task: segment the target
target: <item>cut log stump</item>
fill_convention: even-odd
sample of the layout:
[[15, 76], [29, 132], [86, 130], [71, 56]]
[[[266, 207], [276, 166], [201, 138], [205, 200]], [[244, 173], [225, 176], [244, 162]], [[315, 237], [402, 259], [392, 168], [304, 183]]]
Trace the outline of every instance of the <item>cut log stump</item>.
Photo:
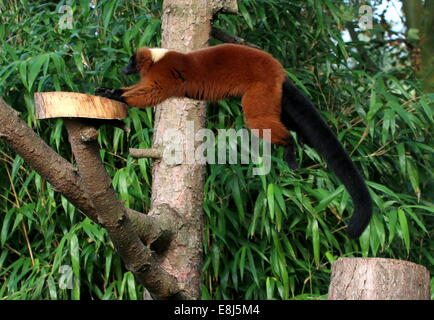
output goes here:
[[35, 100], [36, 114], [37, 119], [58, 118], [70, 118], [68, 117], [79, 118], [106, 119], [123, 119], [128, 116], [126, 104], [113, 100], [98, 96], [72, 92], [37, 92], [34, 96]]
[[430, 276], [428, 270], [423, 266], [407, 261], [391, 259], [377, 258], [340, 258], [332, 265], [332, 273], [328, 296], [328, 300], [430, 300]]

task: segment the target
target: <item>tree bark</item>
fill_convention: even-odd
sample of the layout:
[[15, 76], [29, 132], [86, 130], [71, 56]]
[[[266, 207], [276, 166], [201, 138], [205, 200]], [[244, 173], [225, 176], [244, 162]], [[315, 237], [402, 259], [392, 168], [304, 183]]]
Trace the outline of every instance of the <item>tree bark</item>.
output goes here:
[[[175, 277], [187, 295], [194, 299], [200, 298], [200, 284], [202, 260], [202, 240], [203, 220], [202, 216], [203, 190], [205, 175], [205, 166], [196, 162], [194, 158], [194, 151], [198, 143], [193, 140], [195, 132], [204, 127], [206, 114], [205, 103], [186, 99], [171, 99], [156, 107], [154, 144], [154, 148], [159, 149], [164, 148], [164, 134], [170, 129], [177, 129], [180, 133], [180, 144], [184, 149], [184, 161], [178, 165], [170, 165], [165, 163], [164, 159], [156, 161], [153, 171], [152, 208], [165, 204], [174, 209], [167, 214], [175, 213], [182, 222], [162, 261], [162, 268]], [[233, 12], [236, 8], [236, 0], [225, 1], [217, 0], [165, 0], [163, 6], [162, 29], [162, 47], [183, 52], [191, 51], [207, 46], [211, 27], [211, 19], [214, 14], [221, 11], [229, 11]], [[154, 209], [149, 212], [150, 217], [155, 214]], [[190, 133], [187, 128], [192, 128]]]
[[428, 270], [424, 267], [408, 261], [378, 258], [340, 258], [332, 265], [332, 275], [328, 299], [331, 300], [430, 300], [430, 278]]
[[168, 297], [179, 294], [180, 290], [176, 279], [161, 268], [158, 257], [144, 244], [135, 230], [134, 224], [127, 215], [127, 210], [118, 199], [106, 170], [101, 160], [97, 141], [93, 139], [82, 139], [83, 135], [95, 129], [82, 120], [74, 120], [66, 119], [65, 122], [73, 152], [77, 162], [84, 189], [93, 203], [97, 213], [98, 221], [108, 232], [113, 243], [118, 253], [121, 257], [127, 269], [131, 271], [142, 283], [159, 296]]
[[[198, 299], [200, 295], [200, 275], [202, 260], [202, 208], [205, 167], [194, 160], [194, 149], [200, 142], [194, 142], [194, 133], [204, 126], [205, 120], [205, 104], [185, 99], [171, 100], [157, 107], [154, 142], [154, 156], [158, 159], [153, 169], [152, 210], [147, 216], [124, 207], [117, 198], [99, 156], [98, 146], [95, 141], [98, 134], [93, 125], [105, 123], [85, 120], [66, 120], [70, 140], [79, 170], [56, 153], [47, 145], [18, 117], [18, 113], [8, 106], [0, 98], [0, 137], [60, 192], [79, 209], [93, 220], [106, 227], [115, 246], [127, 266], [148, 289], [159, 297], [164, 298]], [[237, 6], [235, 0], [167, 0], [164, 4], [163, 29], [163, 47], [183, 51], [190, 51], [206, 46], [209, 37], [212, 16], [220, 12], [234, 12]], [[182, 143], [186, 160], [179, 165], [169, 165], [162, 160], [159, 152], [164, 146], [164, 132], [171, 128], [185, 132], [193, 123], [192, 135], [182, 137]], [[78, 117], [108, 118], [105, 115], [96, 115], [82, 114]], [[50, 114], [45, 110], [40, 117], [55, 117], [66, 115]], [[47, 101], [43, 100], [38, 102], [45, 105]], [[124, 117], [116, 115], [112, 118]], [[56, 108], [56, 102], [51, 106]]]
[[95, 208], [82, 188], [77, 169], [70, 163], [58, 154], [49, 146], [22, 120], [18, 117], [19, 113], [10, 107], [0, 98], [0, 137], [36, 171], [58, 191], [62, 193], [70, 202], [94, 221], [97, 221]]
[[403, 11], [405, 15], [407, 28], [413, 32], [417, 32], [418, 39], [416, 41], [413, 35], [410, 37], [410, 34], [407, 35], [408, 41], [410, 41], [414, 46], [411, 53], [412, 55], [412, 63], [417, 76], [421, 81], [426, 93], [434, 93], [434, 7], [434, 0], [427, 0], [423, 2], [420, 0], [403, 0]]
[[235, 36], [230, 35], [225, 32], [222, 30], [215, 27], [213, 27], [211, 31], [211, 36], [216, 39], [225, 43], [231, 43], [243, 45], [258, 49], [262, 49], [257, 45], [249, 42], [242, 38]]
[[[19, 113], [9, 106], [0, 98], [0, 136], [6, 143], [10, 147], [19, 155], [53, 187], [53, 189], [65, 196], [73, 205], [85, 215], [94, 221], [98, 223], [98, 219], [95, 207], [90, 199], [88, 194], [84, 191], [78, 169], [62, 157], [51, 148], [22, 120], [18, 117]], [[144, 242], [149, 245], [156, 241], [160, 241], [160, 237], [166, 238], [168, 230], [164, 228], [161, 222], [154, 218], [126, 207], [127, 215], [136, 227], [135, 231]]]
[[[166, 216], [164, 220], [158, 220], [159, 213], [152, 217], [125, 207], [118, 201], [106, 172], [100, 159], [98, 146], [95, 140], [98, 135], [94, 126], [95, 120], [67, 120], [71, 143], [80, 171], [53, 150], [30, 128], [18, 116], [18, 112], [11, 108], [0, 98], [0, 137], [36, 171], [52, 185], [53, 189], [61, 193], [78, 209], [94, 221], [106, 227], [115, 246], [126, 265], [149, 290], [161, 297], [169, 297], [173, 296], [184, 297], [175, 278], [160, 268], [159, 253], [164, 251], [170, 242], [177, 222]], [[45, 108], [49, 105], [56, 109], [56, 104], [44, 103], [51, 99], [47, 95], [43, 100], [39, 100], [37, 107], [43, 104]], [[171, 211], [166, 205], [154, 209], [154, 212]], [[62, 96], [69, 93], [57, 93]], [[96, 100], [102, 98], [94, 96]]]

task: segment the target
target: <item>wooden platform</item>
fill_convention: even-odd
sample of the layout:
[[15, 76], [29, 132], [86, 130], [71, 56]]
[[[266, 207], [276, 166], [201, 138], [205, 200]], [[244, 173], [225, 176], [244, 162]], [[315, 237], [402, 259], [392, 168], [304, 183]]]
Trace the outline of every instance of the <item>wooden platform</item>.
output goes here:
[[87, 94], [71, 92], [38, 92], [34, 94], [37, 120], [38, 119], [74, 117], [83, 118], [106, 119], [123, 119], [128, 116], [126, 104], [113, 100], [97, 96]]

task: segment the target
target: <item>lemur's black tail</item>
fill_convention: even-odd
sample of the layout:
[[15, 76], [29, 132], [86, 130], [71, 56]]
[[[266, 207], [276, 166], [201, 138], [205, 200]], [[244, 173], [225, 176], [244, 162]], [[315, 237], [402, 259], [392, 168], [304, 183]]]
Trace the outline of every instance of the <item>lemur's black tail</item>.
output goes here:
[[347, 189], [353, 200], [353, 204], [355, 209], [348, 226], [347, 233], [350, 238], [356, 238], [360, 236], [369, 223], [372, 213], [372, 201], [363, 178], [335, 136], [321, 117], [319, 113], [310, 101], [303, 95], [301, 91], [294, 86], [287, 77], [283, 83], [282, 104], [282, 121], [287, 128], [294, 131], [310, 146], [317, 150]]

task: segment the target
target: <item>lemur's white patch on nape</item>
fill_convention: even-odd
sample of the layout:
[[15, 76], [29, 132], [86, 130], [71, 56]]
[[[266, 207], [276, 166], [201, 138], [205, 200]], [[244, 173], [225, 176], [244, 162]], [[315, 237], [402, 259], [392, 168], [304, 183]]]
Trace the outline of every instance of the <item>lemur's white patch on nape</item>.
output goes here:
[[155, 62], [156, 62], [163, 58], [164, 56], [168, 51], [168, 49], [158, 48], [152, 48], [150, 49], [151, 53], [152, 61]]

